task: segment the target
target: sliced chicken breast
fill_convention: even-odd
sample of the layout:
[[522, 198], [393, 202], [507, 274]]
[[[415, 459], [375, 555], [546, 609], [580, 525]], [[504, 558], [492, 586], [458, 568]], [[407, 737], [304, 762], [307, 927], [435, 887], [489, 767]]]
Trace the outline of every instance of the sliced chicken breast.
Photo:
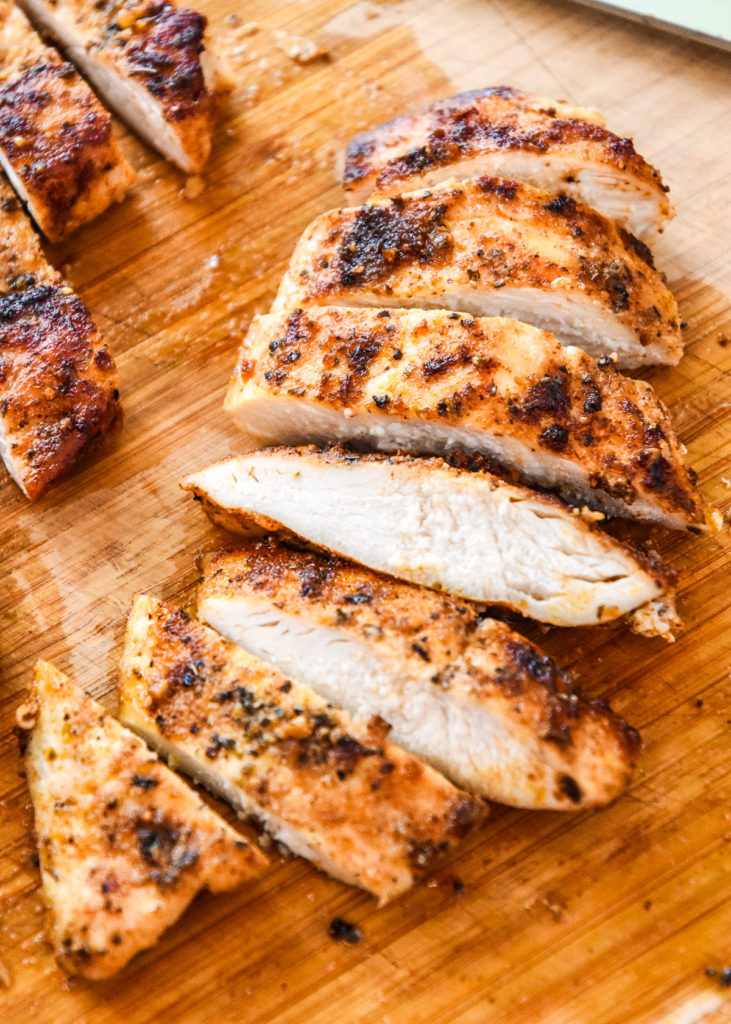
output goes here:
[[274, 837], [336, 878], [369, 891], [383, 902], [403, 892], [483, 816], [484, 805], [451, 785], [444, 777], [386, 740], [384, 722], [356, 723], [307, 688], [289, 679], [181, 611], [144, 597], [137, 597], [128, 624], [121, 678], [121, 718], [156, 748], [243, 813], [257, 817]]
[[159, 761], [145, 745], [49, 663], [37, 663], [29, 700], [18, 712], [18, 725], [27, 732], [26, 766], [35, 819], [44, 900], [49, 910], [48, 934], [60, 964], [67, 972], [95, 980], [107, 978], [121, 969], [137, 952], [153, 946], [166, 928], [177, 919], [199, 891], [226, 892], [257, 875], [267, 866], [267, 858], [203, 803], [198, 795]]
[[653, 266], [651, 253], [641, 242], [596, 212], [568, 197], [503, 179], [484, 177], [377, 201], [361, 207], [335, 210], [321, 215], [304, 231], [279, 290], [273, 313], [310, 305], [401, 307], [446, 307], [473, 315], [512, 316], [553, 332], [562, 344], [578, 346], [596, 358], [616, 355], [619, 367], [636, 367], [656, 363], [677, 364], [683, 352], [677, 303]]
[[443, 311], [312, 308], [256, 317], [242, 346], [224, 406], [246, 432], [265, 444], [326, 443], [339, 440], [376, 450], [444, 454], [458, 449], [482, 453], [518, 475], [523, 482], [558, 491], [567, 500], [589, 504], [610, 514], [653, 520], [676, 529], [703, 522], [703, 507], [668, 413], [649, 384], [623, 377], [609, 359], [599, 364], [575, 346], [562, 347], [552, 335], [512, 319], [473, 318]]
[[37, 237], [7, 183], [0, 178], [0, 453], [12, 477], [31, 501], [39, 498], [53, 482], [63, 475], [103, 436], [121, 424], [117, 371], [109, 350], [99, 335], [83, 302], [44, 258]]
[[205, 557], [198, 595], [198, 615], [224, 635], [364, 721], [377, 714], [392, 726], [391, 738], [471, 792], [510, 805], [539, 809], [573, 810], [604, 804], [616, 798], [628, 782], [639, 746], [638, 734], [601, 702], [584, 698], [548, 656], [502, 623], [486, 617], [484, 609], [378, 574], [335, 557], [295, 550], [269, 538]]
[[225, 528], [245, 533], [253, 528], [292, 535], [378, 571], [473, 600], [506, 607], [553, 625], [590, 625], [615, 619], [660, 597], [671, 612], [668, 571], [595, 528], [556, 499], [508, 483], [488, 472], [454, 468], [441, 460], [403, 456], [355, 455], [338, 449], [323, 451], [313, 448], [274, 448], [231, 458], [189, 476], [181, 485], [201, 501], [212, 520]]
[[57, 53], [42, 42], [18, 7], [7, 0], [0, 0], [0, 163], [41, 231], [53, 242], [59, 242], [79, 226], [104, 212], [113, 202], [122, 200], [135, 178], [134, 172], [123, 156], [112, 134], [111, 118], [72, 65], [61, 60]]
[[408, 113], [355, 136], [347, 147], [343, 184], [355, 202], [364, 202], [371, 192], [384, 196], [439, 184], [450, 178], [461, 180], [486, 174], [514, 179], [554, 192], [562, 192], [594, 208], [640, 238], [651, 240], [674, 213], [659, 172], [636, 152], [631, 139], [618, 137], [604, 127], [604, 121], [597, 112], [503, 86], [466, 92]]
[[217, 94], [229, 86], [206, 36], [206, 17], [167, 0], [116, 0], [95, 4], [86, 0], [18, 0], [19, 6], [54, 39], [88, 79], [106, 103], [150, 145], [187, 173], [198, 172], [209, 157]]

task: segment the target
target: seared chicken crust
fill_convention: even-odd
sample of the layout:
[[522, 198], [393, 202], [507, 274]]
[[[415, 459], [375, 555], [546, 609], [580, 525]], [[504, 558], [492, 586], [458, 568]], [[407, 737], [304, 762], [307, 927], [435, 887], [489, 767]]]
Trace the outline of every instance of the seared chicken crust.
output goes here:
[[121, 201], [135, 178], [134, 172], [123, 156], [112, 134], [111, 118], [72, 65], [61, 60], [56, 51], [43, 44], [19, 8], [7, 0], [0, 0], [0, 163], [40, 229], [52, 242], [59, 242], [79, 226], [104, 212], [112, 203]]
[[518, 475], [523, 482], [556, 490], [569, 501], [586, 502], [611, 514], [654, 520], [675, 528], [703, 522], [703, 507], [668, 413], [649, 384], [623, 377], [609, 359], [598, 363], [575, 346], [562, 347], [552, 335], [512, 319], [467, 317], [441, 311], [352, 309], [314, 307], [255, 317], [242, 345], [224, 406], [243, 429], [265, 444], [348, 442], [382, 451], [403, 451], [442, 455], [456, 449], [480, 452]]
[[648, 247], [598, 213], [568, 197], [504, 179], [483, 177], [461, 183], [452, 182], [427, 190], [374, 201], [364, 206], [330, 211], [315, 219], [301, 237], [279, 290], [273, 313], [309, 305], [404, 307], [446, 307], [474, 315], [511, 315], [553, 332], [562, 343], [576, 345], [595, 357], [616, 356], [620, 367], [679, 362], [682, 350], [677, 303], [654, 267]]
[[373, 893], [382, 903], [406, 890], [421, 873], [441, 858], [484, 814], [485, 807], [385, 738], [387, 730], [381, 722], [358, 723], [304, 687], [187, 616], [184, 612], [140, 595], [136, 600], [128, 623], [121, 677], [121, 718], [159, 750], [246, 815], [255, 815], [274, 836], [333, 876]]
[[669, 570], [602, 532], [556, 499], [509, 483], [487, 471], [456, 468], [437, 458], [353, 454], [341, 449], [321, 450], [309, 447], [267, 449], [224, 460], [186, 478], [180, 486], [192, 492], [215, 523], [237, 533], [274, 532], [303, 540], [372, 569], [468, 599], [506, 607], [553, 625], [591, 625], [615, 619], [661, 597], [670, 621], [673, 615]]
[[18, 723], [28, 734], [26, 754], [27, 775], [33, 805], [44, 899], [49, 911], [48, 933], [59, 963], [67, 972], [103, 980], [120, 970], [136, 953], [155, 944], [165, 929], [174, 922], [203, 887], [215, 892], [229, 891], [265, 869], [268, 859], [231, 828], [137, 738], [50, 664], [37, 662], [28, 703], [18, 710]]
[[87, 308], [59, 274], [46, 263], [37, 238], [8, 185], [0, 179], [0, 453], [12, 477], [31, 501], [40, 497], [54, 481], [66, 473], [101, 435], [108, 433], [121, 423], [117, 371], [111, 354], [95, 328]]
[[617, 222], [638, 237], [650, 240], [673, 214], [660, 173], [636, 152], [631, 139], [621, 138], [606, 129], [598, 112], [502, 86], [465, 92], [403, 115], [355, 136], [347, 147], [343, 183], [355, 202], [364, 202], [372, 191], [380, 197], [434, 185], [451, 178], [464, 179], [486, 174], [516, 179], [550, 191], [566, 193]]
[[639, 735], [601, 701], [586, 699], [548, 656], [502, 623], [487, 617], [485, 609], [375, 573], [336, 557], [292, 549], [270, 538], [206, 556], [197, 596], [198, 615], [221, 633], [363, 720], [377, 714], [392, 726], [391, 738], [468, 790], [493, 800], [529, 808], [573, 810], [604, 804], [616, 798], [629, 779], [639, 747]]
[[203, 15], [165, 0], [102, 0], [97, 4], [84, 0], [17, 0], [29, 16], [54, 39], [91, 82], [108, 105], [151, 145], [187, 173], [198, 172], [209, 157], [217, 94], [228, 86], [211, 51], [206, 32], [207, 20]]

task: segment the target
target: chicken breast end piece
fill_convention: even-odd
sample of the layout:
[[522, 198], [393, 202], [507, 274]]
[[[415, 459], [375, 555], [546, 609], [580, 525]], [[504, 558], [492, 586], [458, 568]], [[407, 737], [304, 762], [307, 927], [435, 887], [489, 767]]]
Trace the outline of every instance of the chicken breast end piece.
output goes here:
[[198, 795], [161, 763], [149, 749], [51, 664], [37, 662], [28, 702], [18, 710], [18, 725], [27, 732], [26, 765], [34, 813], [44, 899], [49, 910], [48, 933], [60, 965], [70, 973], [99, 981], [118, 972], [136, 953], [153, 945], [203, 887], [215, 892], [230, 891], [266, 868], [267, 858], [202, 802]]

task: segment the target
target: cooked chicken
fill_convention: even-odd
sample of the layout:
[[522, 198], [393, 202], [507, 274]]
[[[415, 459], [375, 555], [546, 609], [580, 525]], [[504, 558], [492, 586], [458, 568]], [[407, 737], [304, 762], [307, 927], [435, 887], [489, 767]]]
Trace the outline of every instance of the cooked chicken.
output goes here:
[[670, 580], [667, 570], [595, 528], [580, 515], [574, 515], [558, 500], [508, 483], [488, 472], [453, 468], [440, 460], [403, 456], [353, 455], [338, 449], [323, 452], [313, 447], [269, 449], [232, 458], [189, 476], [181, 485], [202, 501], [211, 518], [225, 528], [245, 533], [253, 528], [292, 535], [378, 571], [481, 602], [506, 606], [541, 621], [566, 626], [594, 624], [614, 619], [666, 594]]
[[450, 178], [464, 179], [487, 174], [515, 179], [554, 192], [563, 192], [597, 210], [639, 237], [651, 240], [673, 214], [660, 174], [637, 153], [630, 139], [621, 138], [606, 129], [598, 113], [505, 86], [463, 93], [401, 116], [354, 137], [347, 148], [343, 184], [356, 202], [364, 202], [372, 190], [381, 197], [441, 183]]
[[677, 303], [654, 268], [649, 250], [621, 228], [571, 198], [502, 179], [484, 177], [459, 184], [449, 183], [434, 189], [376, 201], [363, 207], [330, 211], [317, 218], [304, 232], [280, 287], [273, 312], [289, 311], [303, 305], [450, 307], [474, 315], [509, 315], [552, 331], [563, 344], [576, 345], [596, 357], [617, 356], [619, 366], [632, 367], [656, 363], [677, 364], [682, 352]]
[[140, 951], [153, 946], [166, 928], [175, 921], [202, 888], [223, 893], [261, 872], [267, 865], [266, 858], [203, 803], [197, 794], [167, 768], [143, 744], [50, 664], [37, 662], [29, 702], [18, 710], [18, 724], [29, 733], [26, 757], [28, 780], [34, 811], [44, 899], [50, 912], [48, 934], [63, 969], [93, 979], [109, 978]]
[[244, 430], [267, 444], [327, 443], [336, 439], [380, 450], [441, 454], [457, 449], [481, 452], [518, 473], [524, 482], [558, 490], [566, 499], [588, 503], [612, 514], [650, 519], [678, 528], [703, 521], [703, 507], [667, 411], [647, 383], [622, 377], [611, 360], [599, 365], [575, 346], [562, 347], [553, 336], [514, 320], [497, 318], [472, 319], [441, 311], [313, 308], [255, 318], [243, 343], [225, 406]]
[[113, 202], [122, 200], [136, 176], [124, 158], [112, 134], [110, 117], [72, 65], [62, 61], [54, 50], [44, 45], [19, 8], [7, 0], [0, 0], [0, 163], [40, 229], [51, 241], [58, 242], [79, 226], [104, 212]]
[[228, 86], [206, 38], [206, 17], [167, 0], [112, 0], [96, 4], [86, 0], [18, 0], [19, 6], [56, 41], [89, 80], [108, 105], [152, 146], [188, 174], [200, 170], [210, 152], [217, 94]]
[[511, 805], [541, 809], [577, 809], [604, 804], [617, 797], [628, 781], [639, 746], [639, 735], [603, 703], [584, 698], [549, 657], [502, 623], [486, 617], [483, 609], [361, 568], [337, 558], [293, 550], [270, 538], [206, 557], [198, 595], [198, 614], [212, 627], [363, 721], [376, 714], [392, 725], [392, 739], [474, 793]]
[[12, 476], [29, 499], [38, 499], [56, 479], [67, 472], [102, 434], [108, 433], [122, 421], [115, 363], [92, 322], [88, 310], [60, 275], [46, 263], [36, 236], [6, 182], [0, 176], [0, 454]]
[[386, 740], [384, 722], [356, 723], [305, 687], [289, 679], [186, 614], [145, 597], [137, 597], [128, 625], [122, 669], [121, 717], [155, 747], [243, 813], [257, 817], [275, 838], [335, 877], [373, 893], [382, 903], [407, 889], [418, 874], [454, 845], [483, 815], [484, 805], [458, 790], [437, 773]]

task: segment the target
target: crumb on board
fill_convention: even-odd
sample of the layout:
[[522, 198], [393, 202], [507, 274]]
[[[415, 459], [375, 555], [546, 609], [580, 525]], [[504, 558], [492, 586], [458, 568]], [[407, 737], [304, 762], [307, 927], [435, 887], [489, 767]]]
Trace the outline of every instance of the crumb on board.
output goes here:
[[187, 200], [195, 200], [202, 194], [205, 188], [205, 183], [202, 177], [195, 175], [187, 178], [184, 186], [182, 190], [183, 197]]
[[275, 35], [276, 44], [289, 58], [301, 64], [307, 64], [319, 58], [328, 56], [329, 50], [324, 46], [313, 40], [279, 31]]

